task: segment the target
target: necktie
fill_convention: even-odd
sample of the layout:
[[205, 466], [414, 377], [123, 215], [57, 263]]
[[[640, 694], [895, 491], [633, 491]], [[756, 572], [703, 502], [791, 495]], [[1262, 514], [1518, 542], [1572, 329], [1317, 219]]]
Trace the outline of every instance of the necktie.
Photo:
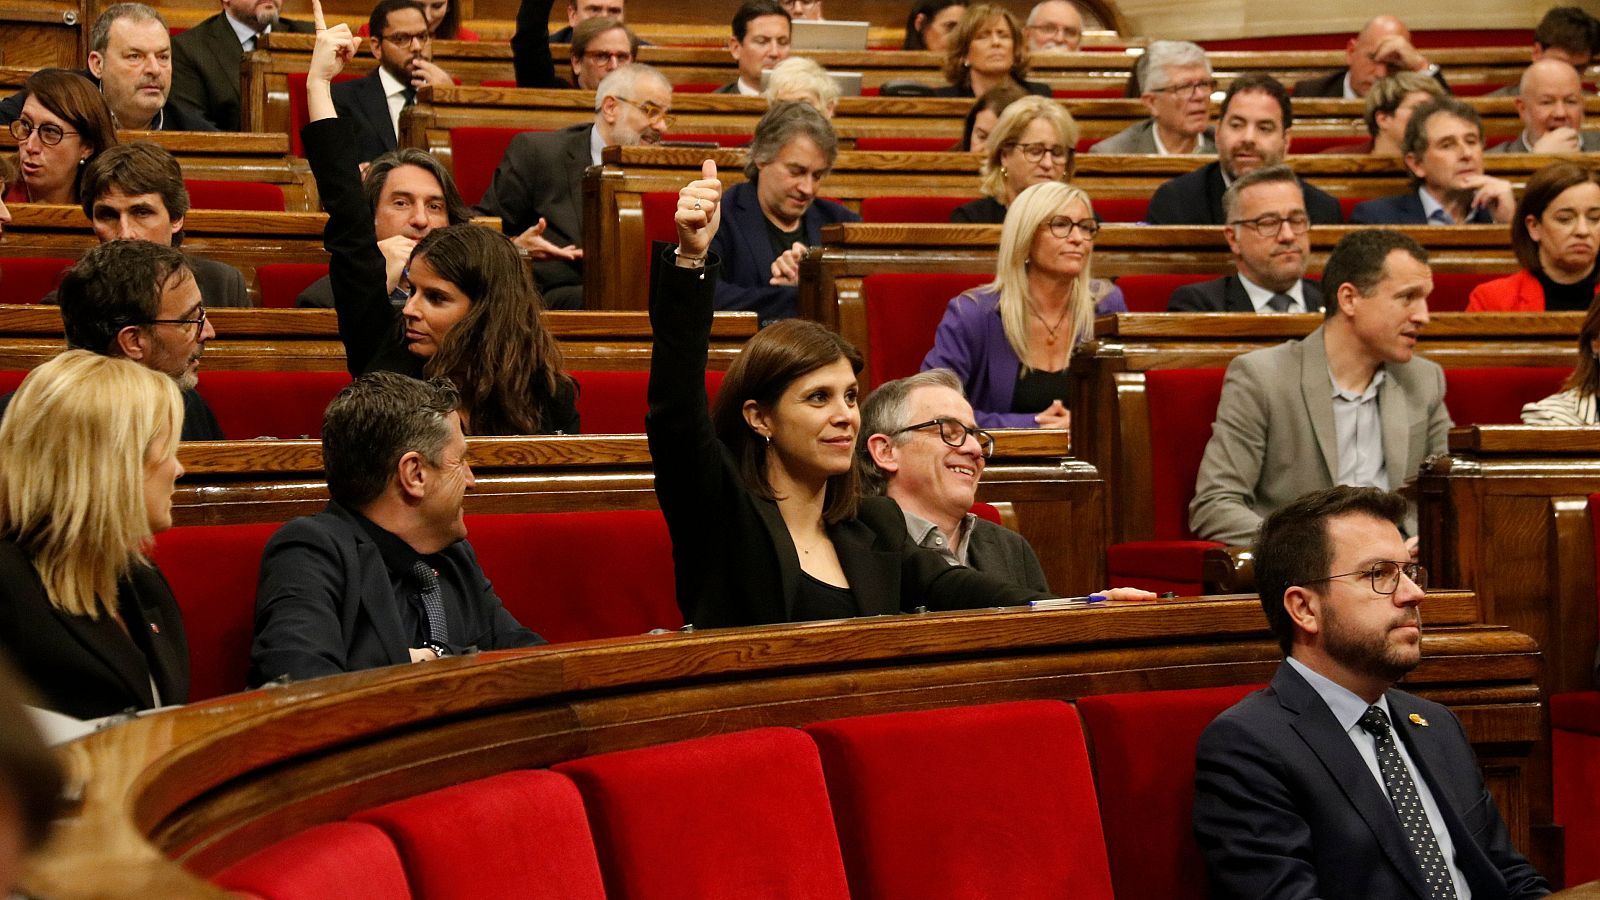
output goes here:
[[1398, 753], [1386, 713], [1376, 706], [1369, 706], [1359, 721], [1360, 726], [1374, 736], [1379, 766], [1386, 790], [1398, 816], [1407, 841], [1417, 858], [1427, 887], [1429, 900], [1454, 900], [1456, 895], [1451, 876], [1410, 774]]
[[417, 92], [415, 87], [411, 85], [407, 85], [402, 92], [405, 106], [410, 106], [414, 104]]
[[1441, 208], [1434, 210], [1428, 217], [1430, 224], [1448, 225], [1452, 225], [1456, 224], [1448, 212]]
[[437, 575], [430, 565], [420, 560], [413, 565], [412, 573], [417, 580], [421, 589], [420, 596], [427, 616], [430, 641], [443, 646], [448, 646], [448, 632], [445, 612], [442, 600], [442, 594]]
[[1276, 313], [1286, 313], [1292, 308], [1294, 301], [1291, 297], [1283, 293], [1275, 293], [1267, 302], [1268, 309]]

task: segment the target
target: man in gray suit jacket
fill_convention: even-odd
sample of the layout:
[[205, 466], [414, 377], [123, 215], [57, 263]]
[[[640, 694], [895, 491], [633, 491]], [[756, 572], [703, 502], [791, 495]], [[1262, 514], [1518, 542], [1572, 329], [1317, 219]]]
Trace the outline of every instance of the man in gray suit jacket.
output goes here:
[[971, 428], [975, 418], [956, 375], [947, 369], [933, 369], [882, 384], [863, 402], [858, 453], [863, 484], [870, 493], [884, 493], [900, 505], [912, 540], [941, 554], [952, 565], [964, 565], [1039, 592], [1050, 592], [1038, 558], [1022, 535], [970, 513], [993, 437]]
[[[1324, 270], [1325, 323], [1305, 339], [1242, 355], [1229, 365], [1211, 438], [1205, 450], [1190, 511], [1190, 526], [1199, 538], [1239, 545], [1251, 542], [1262, 518], [1306, 493], [1339, 484], [1397, 489], [1414, 477], [1427, 456], [1444, 452], [1451, 421], [1444, 404], [1444, 376], [1438, 364], [1413, 357], [1418, 334], [1428, 323], [1427, 297], [1433, 286], [1425, 249], [1399, 231], [1371, 229], [1347, 234], [1334, 249]], [[1415, 507], [1406, 516], [1406, 532], [1415, 547]]]
[[315, 33], [312, 23], [279, 18], [280, 0], [221, 0], [222, 11], [204, 20], [172, 39], [172, 97], [202, 111], [211, 122], [224, 131], [242, 131], [242, 116], [240, 104], [241, 64], [245, 53], [255, 49], [258, 37], [270, 31], [293, 33]]
[[1151, 113], [1151, 118], [1137, 123], [1091, 146], [1089, 152], [1096, 154], [1210, 154], [1215, 148], [1213, 129], [1209, 126], [1210, 96], [1215, 87], [1209, 62], [1203, 49], [1190, 42], [1156, 41], [1151, 43], [1139, 65], [1141, 100]]
[[1515, 101], [1519, 115], [1525, 126], [1524, 131], [1513, 141], [1490, 148], [1489, 153], [1523, 153], [1562, 154], [1600, 151], [1600, 133], [1582, 131], [1584, 112], [1584, 94], [1577, 70], [1561, 60], [1547, 58], [1532, 63], [1524, 72], [1519, 83], [1519, 93]]
[[1314, 312], [1322, 310], [1322, 293], [1317, 283], [1304, 278], [1309, 258], [1309, 229], [1311, 225], [1300, 180], [1287, 165], [1279, 164], [1256, 169], [1237, 178], [1222, 195], [1223, 231], [1235, 259], [1236, 273], [1219, 279], [1180, 286], [1169, 297], [1168, 312], [1234, 312], [1283, 313]]

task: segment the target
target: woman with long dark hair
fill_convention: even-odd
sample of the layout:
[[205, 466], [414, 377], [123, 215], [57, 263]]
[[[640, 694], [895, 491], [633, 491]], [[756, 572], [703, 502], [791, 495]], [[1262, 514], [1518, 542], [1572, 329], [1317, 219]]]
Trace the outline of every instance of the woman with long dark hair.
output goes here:
[[1597, 397], [1600, 393], [1600, 301], [1591, 304], [1580, 331], [1574, 369], [1563, 384], [1560, 392], [1524, 406], [1520, 414], [1524, 424], [1550, 426], [1573, 426], [1600, 425], [1600, 413], [1597, 409]]

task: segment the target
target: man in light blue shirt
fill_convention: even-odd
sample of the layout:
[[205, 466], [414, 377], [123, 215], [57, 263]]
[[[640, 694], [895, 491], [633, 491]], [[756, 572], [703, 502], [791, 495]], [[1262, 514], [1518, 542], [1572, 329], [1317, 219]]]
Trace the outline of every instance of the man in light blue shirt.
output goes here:
[[1448, 709], [1392, 687], [1421, 661], [1421, 614], [1428, 572], [1411, 561], [1399, 527], [1407, 506], [1400, 496], [1376, 488], [1337, 486], [1305, 495], [1267, 518], [1255, 546], [1255, 568], [1263, 609], [1286, 657], [1268, 689], [1252, 694], [1218, 717], [1202, 735], [1197, 752], [1194, 829], [1209, 871], [1213, 897], [1421, 898], [1427, 900], [1543, 897], [1549, 885], [1512, 845], [1461, 724]]

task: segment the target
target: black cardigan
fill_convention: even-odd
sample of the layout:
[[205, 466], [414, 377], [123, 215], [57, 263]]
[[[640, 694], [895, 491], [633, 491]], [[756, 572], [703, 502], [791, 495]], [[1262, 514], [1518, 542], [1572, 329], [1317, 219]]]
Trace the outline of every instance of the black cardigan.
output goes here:
[[[424, 360], [409, 351], [403, 341], [403, 324], [387, 293], [384, 257], [377, 245], [372, 213], [362, 191], [358, 167], [362, 160], [350, 124], [337, 117], [310, 122], [302, 130], [303, 145], [328, 217], [323, 240], [330, 255], [329, 278], [334, 298], [340, 337], [345, 347], [347, 367], [353, 377], [376, 371], [394, 372], [417, 378], [424, 377]], [[564, 377], [550, 407], [540, 412], [544, 433], [576, 434], [579, 430], [575, 382]]]
[[[686, 622], [702, 627], [757, 625], [790, 621], [801, 571], [798, 555], [776, 503], [756, 497], [742, 482], [733, 454], [716, 437], [710, 421], [704, 383], [718, 263], [713, 256], [704, 271], [675, 267], [670, 250], [656, 255], [650, 297], [651, 322], [654, 336], [646, 429], [654, 468], [657, 497], [672, 537], [678, 602]], [[885, 497], [863, 497], [857, 517], [827, 528], [863, 616], [893, 614], [922, 606], [936, 610], [1015, 605], [1049, 596], [1005, 583], [967, 568], [950, 566], [942, 557], [909, 541], [900, 507]]]

